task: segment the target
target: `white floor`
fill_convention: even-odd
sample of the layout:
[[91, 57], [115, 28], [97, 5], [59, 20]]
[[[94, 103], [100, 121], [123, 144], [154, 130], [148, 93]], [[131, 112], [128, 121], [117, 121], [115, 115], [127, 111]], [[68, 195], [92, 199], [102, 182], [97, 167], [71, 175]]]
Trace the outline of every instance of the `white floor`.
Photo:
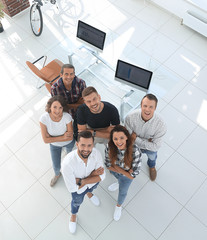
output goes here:
[[[61, 0], [59, 4], [59, 11], [49, 4], [43, 8], [44, 27], [43, 34], [38, 38], [31, 33], [28, 11], [11, 19], [6, 18], [2, 21], [6, 32], [0, 34], [0, 71], [1, 79], [0, 150], [0, 240], [26, 240], [33, 239], [37, 240], [74, 239], [86, 240], [97, 239], [125, 239], [130, 238], [146, 240], [207, 239], [207, 161], [205, 151], [207, 144], [207, 39], [190, 29], [181, 25], [178, 19], [143, 0], [86, 0]], [[114, 180], [107, 172], [107, 178], [96, 191], [101, 200], [101, 207], [95, 207], [86, 199], [80, 210], [78, 217], [78, 229], [76, 234], [72, 236], [68, 230], [68, 223], [70, 215], [70, 195], [67, 191], [62, 178], [53, 189], [48, 185], [53, 174], [48, 146], [42, 142], [38, 121], [39, 117], [44, 111], [44, 107], [49, 95], [44, 88], [37, 90], [38, 79], [30, 72], [25, 63], [26, 60], [33, 60], [45, 54], [51, 59], [58, 58], [66, 63], [68, 59], [67, 55], [76, 48], [79, 43], [75, 37], [78, 18], [102, 29], [107, 33], [106, 45], [102, 56], [114, 67], [118, 58], [120, 58], [154, 71], [150, 91], [157, 95], [159, 99], [158, 111], [166, 121], [168, 130], [158, 157], [158, 176], [155, 182], [149, 181], [146, 157], [143, 158], [143, 165], [141, 174], [134, 180], [124, 205], [123, 216], [119, 222], [113, 221], [113, 211], [116, 203], [117, 193], [110, 194], [107, 190], [107, 186]], [[102, 76], [102, 82], [84, 72], [84, 78], [88, 84], [92, 84], [99, 88], [103, 99], [113, 98], [118, 101], [114, 94], [109, 95], [107, 89], [102, 89], [103, 82], [107, 85], [114, 79], [111, 73], [99, 66], [95, 66], [93, 70]], [[75, 59], [75, 65], [78, 73], [88, 61], [87, 53]], [[137, 94], [137, 102], [141, 96]]]

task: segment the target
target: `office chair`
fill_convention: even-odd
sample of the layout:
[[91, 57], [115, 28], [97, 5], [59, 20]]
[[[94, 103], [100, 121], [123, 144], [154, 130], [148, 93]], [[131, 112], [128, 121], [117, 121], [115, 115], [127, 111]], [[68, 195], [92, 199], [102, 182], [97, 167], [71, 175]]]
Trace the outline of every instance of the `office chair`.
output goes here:
[[[55, 59], [47, 64], [48, 65], [45, 65], [47, 57], [48, 56], [43, 56], [41, 57], [32, 63], [30, 61], [26, 61], [27, 66], [30, 68], [33, 73], [46, 82], [47, 83], [40, 85], [42, 86], [37, 87], [38, 89], [45, 85], [50, 94], [51, 92], [51, 85], [56, 81], [59, 79], [60, 75], [61, 68], [63, 64], [60, 60], [56, 59]], [[36, 63], [42, 59], [42, 58], [46, 57], [45, 58], [42, 69], [38, 69], [35, 65], [35, 63]]]

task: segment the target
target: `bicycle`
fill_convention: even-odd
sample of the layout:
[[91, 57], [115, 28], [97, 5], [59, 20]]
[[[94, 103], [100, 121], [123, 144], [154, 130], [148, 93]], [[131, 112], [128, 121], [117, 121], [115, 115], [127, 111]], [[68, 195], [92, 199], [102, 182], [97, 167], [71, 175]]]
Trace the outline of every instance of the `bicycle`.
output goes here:
[[[50, 1], [51, 4], [56, 4], [56, 0], [37, 0], [33, 0], [32, 5], [30, 9], [30, 23], [32, 31], [33, 32], [35, 36], [40, 36], [43, 30], [43, 19], [41, 10], [41, 6], [43, 6], [43, 2], [46, 3], [48, 3]], [[58, 9], [57, 5], [56, 6]]]

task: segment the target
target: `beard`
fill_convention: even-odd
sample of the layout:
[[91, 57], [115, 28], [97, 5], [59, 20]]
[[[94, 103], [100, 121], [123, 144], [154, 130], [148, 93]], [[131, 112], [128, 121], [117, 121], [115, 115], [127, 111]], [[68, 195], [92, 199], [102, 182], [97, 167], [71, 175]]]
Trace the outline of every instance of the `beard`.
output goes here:
[[90, 156], [91, 152], [90, 150], [87, 154], [83, 154], [84, 151], [82, 151], [78, 150], [79, 153], [82, 158], [86, 159]]

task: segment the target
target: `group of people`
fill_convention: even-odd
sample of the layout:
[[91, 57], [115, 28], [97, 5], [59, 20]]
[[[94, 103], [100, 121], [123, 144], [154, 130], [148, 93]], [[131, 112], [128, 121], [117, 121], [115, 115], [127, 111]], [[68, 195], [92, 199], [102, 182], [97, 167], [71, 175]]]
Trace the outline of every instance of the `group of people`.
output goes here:
[[[146, 154], [148, 158], [149, 174], [152, 181], [156, 179], [156, 167], [157, 152], [161, 144], [162, 138], [166, 132], [166, 126], [162, 119], [155, 112], [158, 100], [153, 94], [148, 94], [141, 100], [141, 109], [136, 110], [127, 116], [125, 120], [125, 126], [120, 125], [120, 120], [117, 108], [109, 102], [101, 101], [101, 97], [93, 86], [86, 87], [85, 81], [75, 76], [75, 68], [70, 64], [64, 64], [61, 70], [60, 79], [51, 86], [51, 97], [47, 103], [46, 107], [46, 111], [40, 118], [40, 124], [42, 136], [45, 143], [50, 143], [50, 149], [54, 172], [55, 174], [50, 183], [51, 187], [55, 185], [62, 173], [67, 189], [72, 194], [71, 209], [71, 217], [69, 221], [69, 229], [71, 233], [75, 233], [77, 224], [77, 214], [86, 194], [94, 206], [100, 206], [100, 199], [92, 192], [105, 177], [105, 172], [104, 165], [116, 179], [115, 183], [111, 184], [108, 188], [109, 192], [118, 190], [118, 198], [114, 213], [114, 220], [117, 221], [121, 218], [122, 207], [128, 192], [129, 187], [133, 180], [140, 172], [142, 152]], [[98, 143], [105, 144], [105, 157], [104, 164], [100, 153], [94, 146]], [[68, 153], [61, 164], [61, 152], [64, 147]]]

